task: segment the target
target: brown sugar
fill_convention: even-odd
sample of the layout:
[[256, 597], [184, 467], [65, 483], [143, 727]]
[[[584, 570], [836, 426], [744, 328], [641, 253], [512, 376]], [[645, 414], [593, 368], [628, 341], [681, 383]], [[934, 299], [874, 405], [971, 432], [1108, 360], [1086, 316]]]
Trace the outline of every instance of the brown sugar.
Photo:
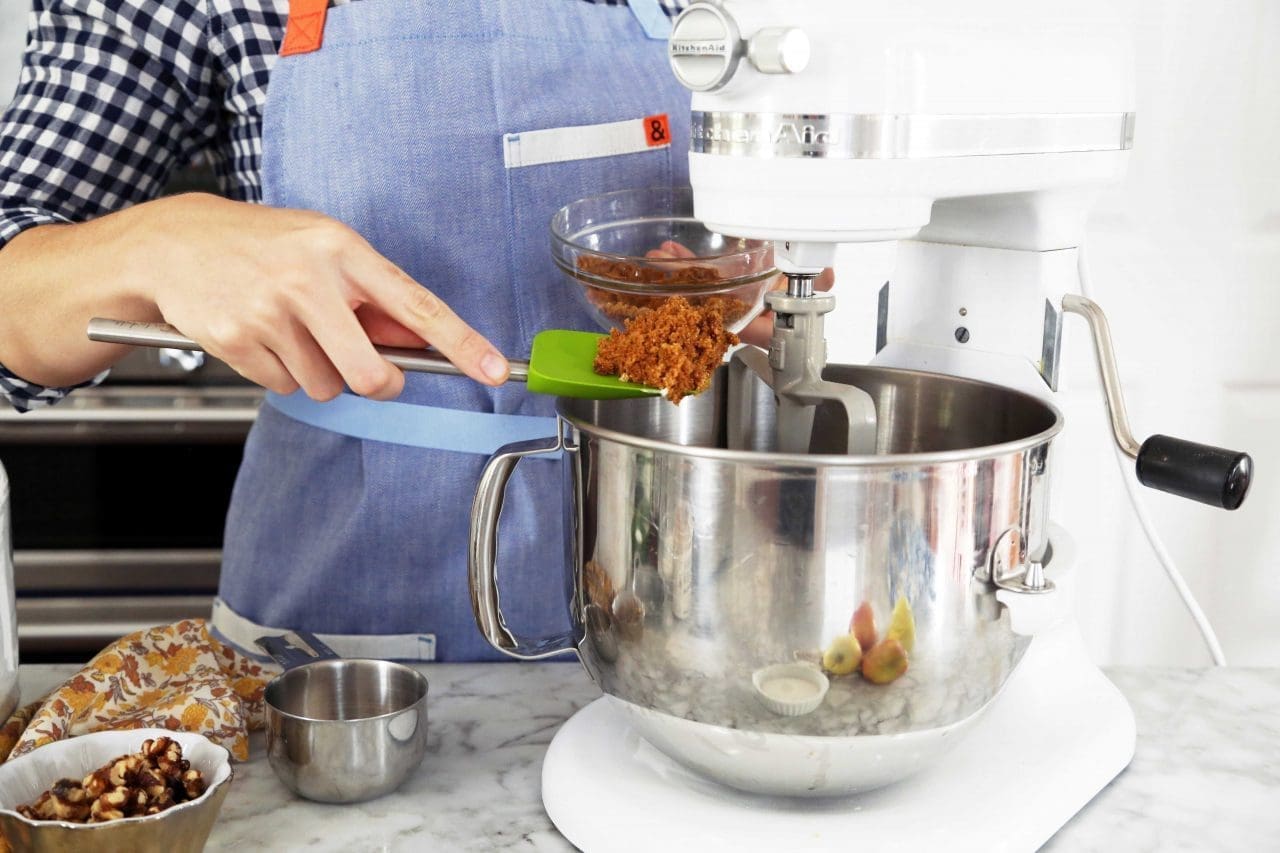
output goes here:
[[709, 264], [681, 263], [673, 265], [668, 262], [662, 266], [654, 264], [643, 264], [628, 260], [583, 255], [577, 258], [577, 266], [583, 272], [619, 282], [641, 284], [683, 285], [712, 283], [723, 278], [719, 270]]
[[599, 344], [593, 369], [599, 374], [618, 376], [624, 380], [665, 389], [667, 397], [675, 404], [685, 396], [701, 391], [707, 386], [714, 371], [719, 367], [728, 348], [740, 342], [738, 337], [725, 329], [723, 315], [715, 307], [693, 306], [683, 297], [672, 297], [655, 309], [645, 311], [626, 321], [624, 332], [614, 328]]
[[[653, 296], [621, 294], [587, 286], [587, 297], [613, 323], [623, 323], [638, 316], [645, 311], [657, 308], [672, 297], [660, 295]], [[733, 296], [718, 294], [705, 296], [690, 296], [685, 298], [693, 307], [714, 309], [720, 312], [726, 325], [733, 325], [749, 313], [752, 307], [750, 303]]]
[[[715, 266], [688, 262], [676, 263], [666, 260], [650, 263], [583, 255], [576, 260], [577, 268], [586, 274], [626, 284], [667, 285], [674, 286], [712, 284], [725, 278], [725, 274]], [[658, 307], [670, 297], [662, 294], [651, 295], [622, 293], [586, 284], [586, 297], [610, 320], [618, 324], [634, 318], [644, 311]], [[721, 312], [725, 325], [733, 325], [752, 309], [751, 303], [731, 295], [720, 293], [686, 296], [691, 304], [697, 307], [715, 308]]]

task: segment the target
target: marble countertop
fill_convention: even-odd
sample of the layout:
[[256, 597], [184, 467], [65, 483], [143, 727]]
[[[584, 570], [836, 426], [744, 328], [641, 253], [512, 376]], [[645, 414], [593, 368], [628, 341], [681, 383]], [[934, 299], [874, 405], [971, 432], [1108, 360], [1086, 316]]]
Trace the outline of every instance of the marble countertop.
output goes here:
[[[542, 755], [561, 722], [600, 694], [576, 663], [423, 665], [431, 683], [429, 754], [421, 767], [396, 793], [372, 802], [349, 806], [320, 805], [296, 798], [278, 783], [265, 761], [260, 735], [253, 740], [254, 759], [236, 767], [236, 778], [206, 849], [210, 851], [272, 850], [359, 851], [556, 851], [573, 850], [545, 816], [539, 796]], [[1137, 751], [1131, 765], [1053, 838], [1045, 849], [1053, 851], [1152, 850], [1280, 850], [1280, 669], [1169, 669], [1123, 668], [1106, 671], [1134, 707], [1138, 729]], [[74, 673], [74, 665], [22, 666], [23, 696], [37, 696]]]

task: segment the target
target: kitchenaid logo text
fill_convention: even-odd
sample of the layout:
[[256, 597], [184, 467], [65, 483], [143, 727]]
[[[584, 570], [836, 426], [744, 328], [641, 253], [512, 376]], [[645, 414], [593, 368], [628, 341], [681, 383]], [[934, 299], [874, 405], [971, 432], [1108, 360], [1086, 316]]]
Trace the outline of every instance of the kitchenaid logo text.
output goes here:
[[730, 46], [725, 40], [672, 40], [669, 45], [670, 56], [690, 56], [727, 55], [730, 51]]
[[839, 137], [834, 131], [811, 124], [783, 121], [768, 129], [736, 127], [717, 125], [694, 125], [692, 134], [695, 142], [716, 143], [725, 143], [737, 145], [793, 145], [818, 147], [838, 145], [840, 141]]

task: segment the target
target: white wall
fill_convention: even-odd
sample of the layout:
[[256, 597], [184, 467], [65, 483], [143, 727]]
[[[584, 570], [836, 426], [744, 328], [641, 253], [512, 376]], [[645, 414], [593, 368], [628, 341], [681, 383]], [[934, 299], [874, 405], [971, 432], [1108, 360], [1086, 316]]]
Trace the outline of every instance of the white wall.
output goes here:
[[27, 13], [30, 8], [30, 0], [0, 0], [0, 107], [8, 103], [16, 87], [18, 73], [21, 63], [21, 53], [25, 44], [26, 23]]
[[[1125, 0], [1116, 4], [1131, 23], [1139, 65], [1138, 120], [1134, 154], [1127, 180], [1103, 197], [1090, 224], [1089, 247], [1095, 296], [1110, 316], [1131, 419], [1140, 438], [1160, 432], [1251, 452], [1259, 475], [1245, 507], [1231, 514], [1142, 489], [1157, 526], [1219, 634], [1231, 663], [1280, 665], [1280, 60], [1280, 4], [1270, 0], [1237, 0], [1226, 4]], [[1078, 318], [1067, 317], [1060, 400], [1068, 425], [1059, 440], [1053, 516], [1075, 536], [1086, 563], [1078, 617], [1092, 651], [1102, 663], [1206, 664], [1209, 658], [1138, 527], [1115, 467], [1087, 331]], [[850, 294], [831, 322], [847, 334], [831, 336], [834, 360], [866, 361], [874, 346], [874, 291], [884, 279], [861, 264], [842, 266], [840, 292]]]

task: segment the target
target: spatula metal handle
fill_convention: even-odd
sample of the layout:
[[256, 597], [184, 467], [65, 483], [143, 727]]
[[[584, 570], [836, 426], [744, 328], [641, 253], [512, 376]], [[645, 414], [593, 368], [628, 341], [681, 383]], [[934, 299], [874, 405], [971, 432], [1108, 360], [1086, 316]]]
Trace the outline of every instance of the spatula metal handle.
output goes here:
[[[131, 322], [100, 318], [93, 318], [88, 325], [88, 338], [94, 341], [161, 348], [204, 351], [200, 345], [168, 324]], [[445, 375], [465, 376], [464, 372], [440, 354], [432, 350], [375, 346], [376, 351], [392, 364], [406, 371]], [[509, 359], [509, 380], [527, 381], [529, 366], [526, 360]]]

